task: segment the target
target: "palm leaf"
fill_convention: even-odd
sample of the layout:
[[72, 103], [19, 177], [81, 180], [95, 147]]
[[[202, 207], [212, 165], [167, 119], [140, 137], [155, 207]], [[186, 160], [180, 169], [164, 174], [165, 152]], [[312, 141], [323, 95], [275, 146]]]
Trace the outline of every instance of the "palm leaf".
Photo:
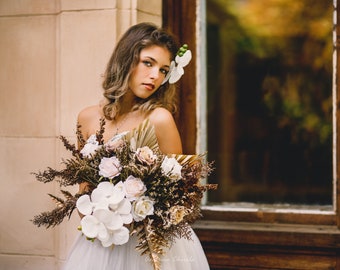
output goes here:
[[136, 128], [129, 132], [124, 136], [127, 141], [129, 141], [133, 140], [135, 143], [136, 148], [147, 146], [153, 151], [155, 152], [159, 152], [159, 148], [156, 135], [155, 136], [154, 126], [150, 124], [150, 123], [149, 119], [146, 119]]
[[203, 158], [203, 156], [201, 155], [189, 155], [177, 154], [173, 154], [168, 156], [175, 158], [178, 162], [180, 164], [183, 166], [185, 165], [189, 165], [190, 166], [198, 162], [201, 162]]
[[135, 248], [141, 252], [141, 255], [148, 255], [153, 266], [154, 270], [161, 270], [161, 260], [160, 256], [165, 254], [164, 248], [169, 246], [168, 245], [167, 241], [153, 229], [150, 220], [144, 220], [143, 226], [138, 233], [139, 243]]

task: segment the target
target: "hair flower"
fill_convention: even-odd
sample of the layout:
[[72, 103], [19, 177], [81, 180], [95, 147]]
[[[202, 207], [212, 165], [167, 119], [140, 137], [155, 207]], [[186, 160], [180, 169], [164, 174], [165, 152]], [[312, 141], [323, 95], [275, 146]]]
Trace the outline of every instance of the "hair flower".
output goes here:
[[188, 50], [188, 45], [184, 44], [178, 51], [174, 61], [172, 61], [170, 65], [170, 69], [167, 75], [163, 81], [162, 84], [166, 83], [169, 79], [170, 84], [176, 83], [181, 77], [184, 73], [184, 68], [190, 61], [192, 57], [192, 54], [190, 50]]

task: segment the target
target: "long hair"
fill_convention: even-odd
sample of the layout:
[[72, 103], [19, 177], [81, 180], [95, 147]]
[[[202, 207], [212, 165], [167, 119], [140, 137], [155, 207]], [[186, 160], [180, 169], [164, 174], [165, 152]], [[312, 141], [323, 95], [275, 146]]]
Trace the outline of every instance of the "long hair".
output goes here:
[[[151, 23], [140, 23], [129, 28], [125, 34], [121, 37], [114, 50], [108, 63], [104, 76], [103, 87], [106, 100], [105, 104], [103, 108], [104, 116], [111, 121], [120, 111], [120, 103], [123, 97], [128, 90], [128, 84], [132, 71], [137, 65], [140, 59], [140, 53], [142, 49], [155, 45], [165, 48], [169, 51], [172, 59], [174, 59], [178, 49], [177, 43], [175, 39], [171, 34]], [[176, 109], [175, 95], [176, 90], [174, 86], [167, 82], [160, 86], [158, 90], [146, 99], [141, 99], [136, 97], [136, 104], [132, 110], [140, 109], [143, 113], [149, 111], [157, 107], [163, 107], [174, 113]]]

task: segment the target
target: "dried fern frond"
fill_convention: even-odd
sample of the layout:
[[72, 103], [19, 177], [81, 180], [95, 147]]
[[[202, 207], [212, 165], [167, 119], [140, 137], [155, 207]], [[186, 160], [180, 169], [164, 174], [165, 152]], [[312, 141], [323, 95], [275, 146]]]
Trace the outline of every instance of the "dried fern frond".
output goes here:
[[64, 219], [66, 217], [70, 217], [72, 213], [76, 207], [76, 202], [77, 198], [67, 191], [62, 190], [62, 194], [66, 195], [66, 200], [64, 200], [58, 197], [51, 194], [49, 194], [49, 195], [56, 204], [56, 208], [55, 208], [51, 211], [47, 211], [42, 213], [38, 215], [33, 218], [32, 222], [39, 227], [41, 226], [45, 226], [46, 228], [53, 227], [60, 224]]
[[48, 194], [52, 199], [52, 201], [54, 201], [58, 209], [59, 208], [60, 208], [64, 206], [64, 200], [52, 194], [48, 193]]
[[218, 184], [206, 184], [200, 187], [203, 193], [204, 192], [210, 190], [216, 190], [218, 188]]
[[65, 136], [61, 135], [60, 134], [59, 138], [63, 143], [63, 144], [67, 150], [68, 150], [73, 154], [71, 155], [76, 156], [80, 155], [80, 151], [77, 148], [75, 144], [69, 142], [69, 141]]
[[76, 133], [78, 144], [79, 142], [79, 149], [82, 149], [83, 147], [86, 143], [86, 141], [81, 131], [81, 126], [78, 122], [77, 124]]
[[59, 181], [61, 186], [72, 186], [76, 184], [78, 184], [82, 182], [88, 182], [92, 184], [96, 184], [97, 182], [97, 171], [95, 167], [95, 164], [90, 164], [87, 159], [83, 159], [76, 157], [78, 158], [62, 160], [65, 167], [64, 169], [60, 170], [60, 177]]
[[50, 167], [48, 167], [45, 171], [36, 173], [30, 173], [33, 174], [39, 182], [41, 182], [46, 183], [51, 182], [56, 179], [56, 178], [61, 177], [62, 173], [59, 171]]
[[69, 191], [63, 190], [61, 190], [61, 192], [65, 197], [67, 200], [72, 200], [76, 199], [76, 197], [72, 195]]
[[100, 127], [98, 131], [96, 133], [96, 138], [98, 142], [100, 145], [104, 144], [103, 136], [105, 129], [105, 118], [101, 118], [100, 121]]

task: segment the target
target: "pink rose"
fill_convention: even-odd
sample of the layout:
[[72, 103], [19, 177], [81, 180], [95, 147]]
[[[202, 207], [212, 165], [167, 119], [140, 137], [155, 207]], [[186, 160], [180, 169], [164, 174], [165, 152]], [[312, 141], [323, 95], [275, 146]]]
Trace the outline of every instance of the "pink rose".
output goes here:
[[114, 150], [118, 148], [122, 145], [123, 145], [124, 141], [120, 139], [116, 139], [118, 140], [112, 140], [108, 141], [105, 145], [106, 149], [110, 151], [110, 150]]
[[135, 155], [137, 160], [144, 164], [148, 165], [152, 165], [156, 160], [157, 157], [153, 152], [148, 146], [143, 146], [145, 147], [138, 148], [136, 151]]
[[144, 184], [140, 178], [137, 178], [131, 175], [125, 180], [124, 185], [124, 186], [126, 194], [126, 198], [130, 200], [130, 201], [135, 200], [143, 194], [146, 190], [146, 188]]
[[99, 175], [103, 176], [104, 177], [111, 178], [111, 179], [119, 175], [121, 170], [121, 166], [120, 162], [117, 157], [113, 156], [114, 157], [106, 158], [107, 157], [102, 158], [100, 163], [99, 166]]

